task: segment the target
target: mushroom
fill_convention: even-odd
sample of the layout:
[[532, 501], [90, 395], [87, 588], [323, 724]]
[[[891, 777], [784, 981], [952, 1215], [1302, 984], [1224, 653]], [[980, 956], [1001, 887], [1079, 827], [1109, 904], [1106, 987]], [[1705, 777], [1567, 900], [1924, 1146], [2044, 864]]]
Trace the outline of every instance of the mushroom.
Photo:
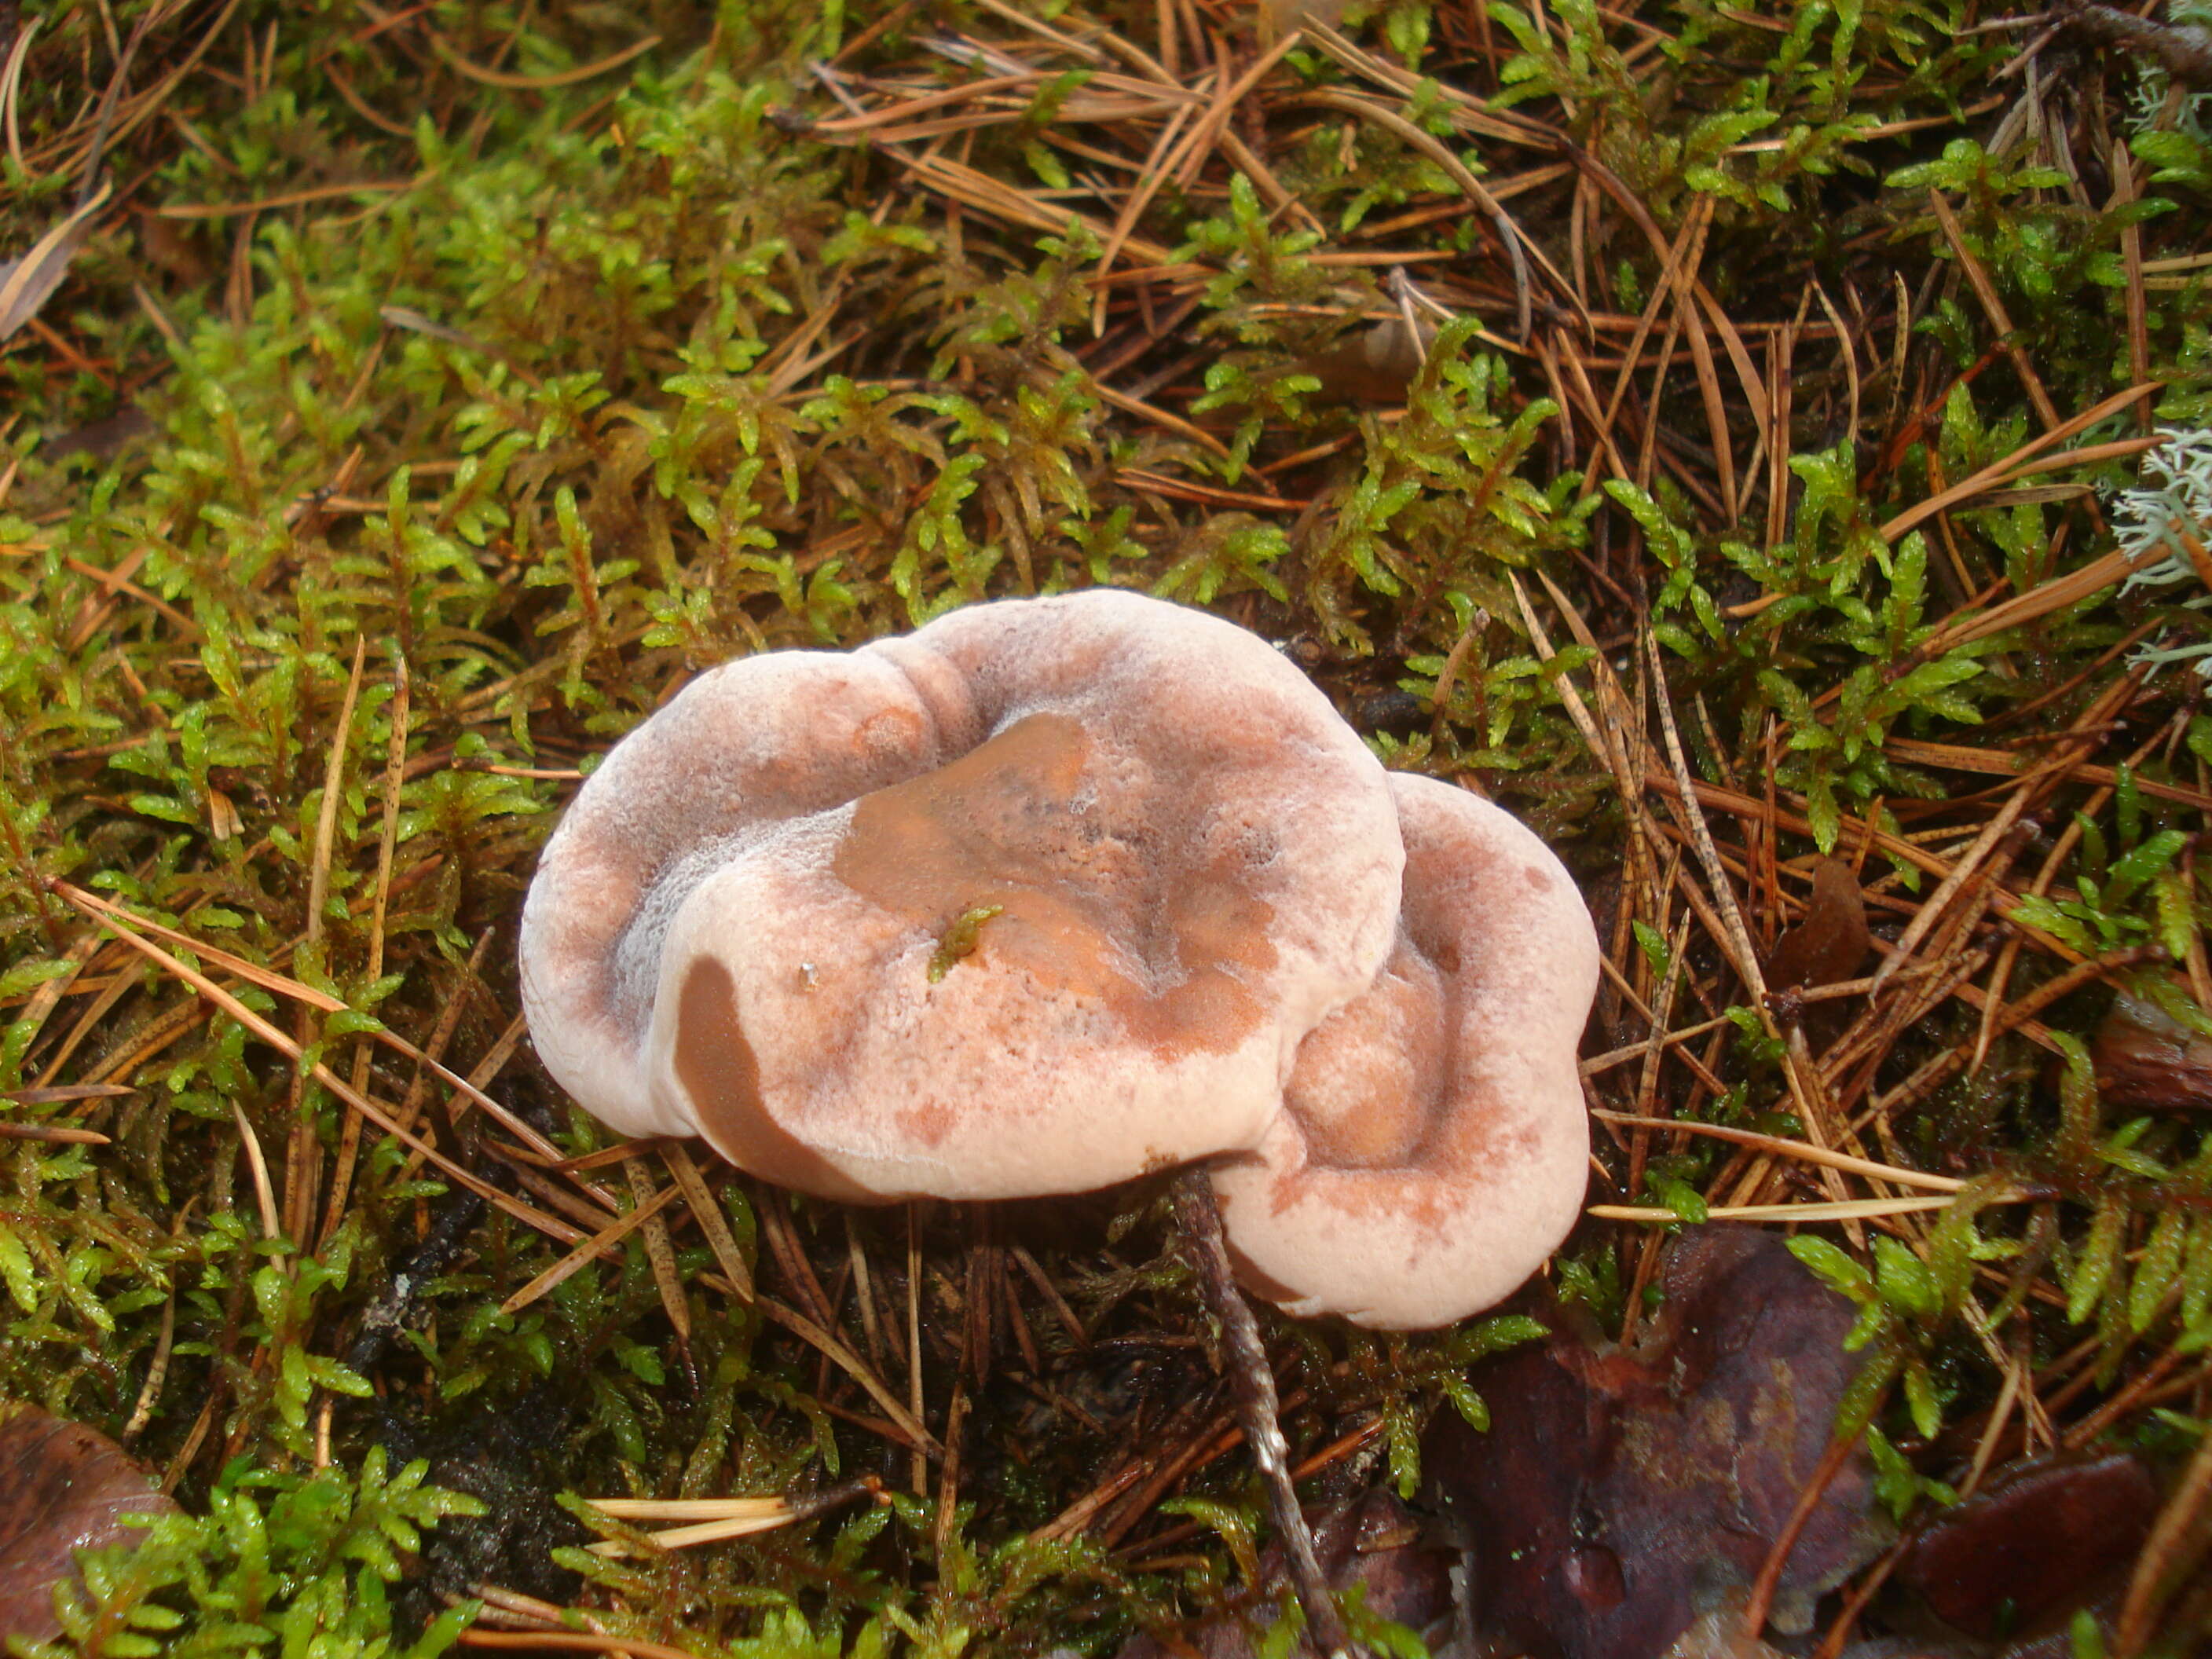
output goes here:
[[1589, 1139], [1576, 1049], [1598, 981], [1599, 950], [1588, 913], [1566, 871], [1534, 833], [1494, 804], [1423, 776], [1391, 775], [1407, 856], [1403, 912], [1392, 955], [1367, 991], [1320, 1024], [1304, 1042], [1279, 1115], [1251, 1158], [1218, 1161], [1212, 1176], [1241, 1283], [1295, 1316], [1333, 1313], [1364, 1326], [1417, 1329], [1450, 1322], [1501, 1301], [1539, 1268], [1573, 1224], [1583, 1194]]
[[626, 1132], [702, 1135], [732, 1162], [766, 1179], [833, 1199], [995, 1198], [1085, 1191], [1257, 1142], [1280, 1109], [1282, 1085], [1309, 1031], [1368, 986], [1392, 948], [1403, 854], [1387, 775], [1313, 684], [1258, 637], [1218, 618], [1120, 591], [977, 606], [846, 655], [778, 652], [704, 674], [607, 756], [550, 841], [526, 903], [520, 944], [523, 1000], [540, 1057], [588, 1111]]
[[1565, 1237], [1580, 1203], [1587, 1133], [1574, 1053], [1598, 971], [1595, 932], [1565, 871], [1534, 836], [1499, 809], [1445, 784], [1387, 774], [1317, 689], [1264, 641], [1218, 618], [1121, 591], [979, 605], [848, 653], [769, 653], [703, 674], [606, 756], [550, 839], [525, 906], [519, 952], [525, 1010], [546, 1067], [587, 1109], [620, 1131], [704, 1137], [732, 1163], [767, 1180], [835, 1200], [994, 1199], [1086, 1191], [1178, 1165], [1176, 1208], [1232, 1352], [1231, 1374], [1313, 1633], [1328, 1652], [1346, 1645], [1292, 1490], [1264, 1350], [1231, 1275], [1290, 1310], [1401, 1328], [1447, 1324], [1510, 1293]]

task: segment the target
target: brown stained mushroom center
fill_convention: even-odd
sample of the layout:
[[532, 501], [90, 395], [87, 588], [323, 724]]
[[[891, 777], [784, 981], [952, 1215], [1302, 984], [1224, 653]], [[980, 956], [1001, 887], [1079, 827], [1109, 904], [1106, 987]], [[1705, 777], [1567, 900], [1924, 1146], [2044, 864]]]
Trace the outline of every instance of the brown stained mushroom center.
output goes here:
[[1427, 956], [1402, 939], [1380, 977], [1366, 994], [1315, 1029], [1301, 1046], [1285, 1103], [1304, 1131], [1312, 1163], [1340, 1169], [1379, 1169], [1412, 1163], [1443, 1103], [1452, 1043], [1447, 977]]
[[897, 918], [940, 939], [964, 917], [998, 907], [974, 932], [972, 954], [943, 976], [951, 981], [981, 964], [1014, 973], [1041, 988], [1101, 1005], [1138, 1041], [1162, 1054], [1233, 1049], [1264, 1012], [1247, 981], [1275, 965], [1267, 933], [1273, 908], [1253, 892], [1244, 860], [1198, 845], [1185, 792], [1169, 772], [1133, 769], [1122, 756], [1105, 757], [1077, 719], [1060, 714], [1026, 715], [960, 759], [915, 779], [863, 796], [831, 861], [834, 872], [847, 886]]

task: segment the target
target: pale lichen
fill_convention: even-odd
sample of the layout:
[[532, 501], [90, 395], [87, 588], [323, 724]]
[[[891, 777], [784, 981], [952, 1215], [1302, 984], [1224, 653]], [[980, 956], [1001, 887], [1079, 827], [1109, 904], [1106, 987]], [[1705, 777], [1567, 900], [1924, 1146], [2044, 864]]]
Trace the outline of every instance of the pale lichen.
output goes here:
[[[2212, 563], [2206, 544], [2212, 540], [2212, 430], [2165, 428], [2160, 434], [2167, 441], [2145, 453], [2143, 476], [2157, 475], [2160, 482], [2120, 493], [2112, 502], [2112, 515], [2119, 550], [2136, 559], [2162, 550], [2165, 556], [2133, 570], [2122, 583], [2122, 592], [2193, 582], [2203, 586], [2203, 573]], [[2134, 653], [2130, 661], [2154, 666], [2188, 661], [2200, 676], [2212, 678], [2212, 641], [2191, 644], [2143, 646]], [[2200, 610], [2212, 605], [2212, 591], [2179, 601], [2185, 608]]]

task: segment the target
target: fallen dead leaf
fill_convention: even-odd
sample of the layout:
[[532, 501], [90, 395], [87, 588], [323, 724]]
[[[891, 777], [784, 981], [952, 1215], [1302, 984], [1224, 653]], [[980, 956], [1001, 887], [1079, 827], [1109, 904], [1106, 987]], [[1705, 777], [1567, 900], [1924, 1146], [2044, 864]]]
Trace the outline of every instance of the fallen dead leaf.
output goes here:
[[46, 441], [40, 447], [40, 459], [52, 464], [74, 454], [84, 454], [99, 462], [111, 458], [126, 444], [152, 434], [157, 428], [155, 420], [145, 410], [133, 403], [105, 419], [71, 430]]
[[1765, 1642], [1743, 1633], [1741, 1607], [1717, 1608], [1699, 1617], [1667, 1651], [1662, 1659], [1786, 1659], [1778, 1650]]
[[94, 218], [109, 198], [112, 185], [103, 181], [100, 189], [44, 234], [21, 258], [0, 265], [0, 342], [10, 337], [35, 315], [60, 283], [90, 231]]
[[1433, 329], [1417, 331], [1401, 318], [1389, 318], [1342, 338], [1328, 349], [1301, 360], [1297, 368], [1317, 378], [1322, 383], [1316, 396], [1324, 401], [1403, 404], [1410, 384], [1422, 369]]
[[[1448, 1553], [1421, 1539], [1419, 1521], [1389, 1492], [1379, 1490], [1315, 1524], [1316, 1551], [1328, 1582], [1338, 1592], [1362, 1586], [1365, 1610], [1429, 1636], [1430, 1651], [1440, 1654], [1453, 1609]], [[1272, 1598], [1255, 1607], [1250, 1620], [1229, 1615], [1210, 1619], [1167, 1641], [1146, 1633], [1126, 1643], [1115, 1659], [1189, 1659], [1194, 1652], [1204, 1659], [1249, 1659], [1256, 1652], [1255, 1629], [1273, 1625], [1277, 1607]], [[1281, 1551], [1273, 1547], [1261, 1555], [1261, 1582], [1274, 1585], [1282, 1583]]]
[[1271, 44], [1290, 30], [1310, 21], [1333, 27], [1341, 19], [1347, 0], [1261, 0], [1258, 9], [1262, 44]]
[[53, 1589], [75, 1572], [76, 1550], [137, 1540], [143, 1528], [125, 1523], [124, 1516], [175, 1512], [177, 1507], [115, 1443], [94, 1430], [23, 1407], [0, 1423], [0, 1644], [15, 1637], [29, 1643], [53, 1640], [63, 1633], [53, 1614]]
[[1814, 865], [1811, 902], [1805, 920], [1784, 931], [1776, 943], [1765, 974], [1770, 990], [1780, 992], [1834, 983], [1855, 977], [1872, 951], [1871, 936], [1857, 876], [1849, 863], [1832, 858], [1821, 858]]
[[1981, 1492], [1931, 1518], [1910, 1545], [1894, 1577], [1899, 1588], [1916, 1594], [1938, 1620], [1970, 1636], [1986, 1638], [2063, 1626], [2074, 1611], [2102, 1591], [2117, 1589], [2147, 1536], [2160, 1503], [2157, 1486], [2142, 1462], [2124, 1453], [2097, 1457], [2048, 1457], [2023, 1462], [2000, 1472]]
[[2107, 1106], [2173, 1109], [2212, 1110], [2212, 1040], [2191, 1028], [2151, 998], [2124, 994], [2118, 996], [2094, 1039], [2092, 1056], [2100, 1097]]
[[[1423, 1454], [1433, 1494], [1470, 1549], [1470, 1597], [1479, 1628], [1516, 1650], [1569, 1659], [1650, 1659], [1686, 1635], [1702, 1615], [1741, 1601], [1828, 1446], [1838, 1403], [1858, 1362], [1840, 1348], [1855, 1316], [1847, 1301], [1818, 1284], [1775, 1237], [1711, 1227], [1686, 1231], [1663, 1270], [1663, 1310], [1632, 1348], [1577, 1333], [1571, 1310], [1551, 1311], [1552, 1340], [1489, 1362], [1471, 1378], [1491, 1409], [1492, 1430], [1479, 1435], [1454, 1412], [1438, 1415]], [[1785, 1633], [1808, 1629], [1816, 1600], [1882, 1548], [1890, 1528], [1872, 1505], [1870, 1463], [1855, 1451], [1815, 1504], [1785, 1565], [1769, 1617]]]
[[210, 281], [216, 273], [194, 238], [196, 228], [162, 216], [153, 210], [140, 208], [133, 213], [143, 252], [148, 262], [185, 288], [198, 288]]

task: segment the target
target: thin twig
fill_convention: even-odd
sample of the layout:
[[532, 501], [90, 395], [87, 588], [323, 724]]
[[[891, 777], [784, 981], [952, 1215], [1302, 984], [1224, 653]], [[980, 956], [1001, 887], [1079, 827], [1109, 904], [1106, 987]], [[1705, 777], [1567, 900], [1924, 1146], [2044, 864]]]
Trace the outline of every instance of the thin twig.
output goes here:
[[1190, 1166], [1176, 1178], [1173, 1188], [1176, 1212], [1187, 1251], [1194, 1263], [1206, 1306], [1221, 1323], [1230, 1380], [1246, 1435], [1266, 1491], [1274, 1526], [1304, 1618], [1309, 1642], [1328, 1659], [1344, 1659], [1356, 1652], [1318, 1561], [1312, 1534], [1292, 1486], [1274, 1381], [1254, 1316], [1235, 1278], [1210, 1174], [1201, 1166]]

